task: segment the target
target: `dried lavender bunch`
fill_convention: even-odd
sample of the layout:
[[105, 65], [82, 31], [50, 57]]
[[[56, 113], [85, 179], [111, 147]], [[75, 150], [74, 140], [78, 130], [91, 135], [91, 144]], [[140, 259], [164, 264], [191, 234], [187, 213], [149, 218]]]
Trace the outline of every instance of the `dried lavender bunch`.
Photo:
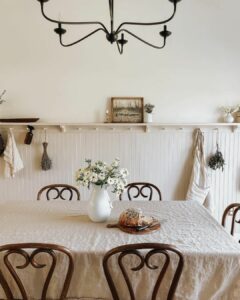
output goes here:
[[49, 157], [47, 152], [47, 148], [48, 144], [47, 142], [43, 142], [43, 151], [44, 149], [43, 153], [41, 163], [42, 170], [46, 171], [51, 169], [52, 167], [52, 161]]

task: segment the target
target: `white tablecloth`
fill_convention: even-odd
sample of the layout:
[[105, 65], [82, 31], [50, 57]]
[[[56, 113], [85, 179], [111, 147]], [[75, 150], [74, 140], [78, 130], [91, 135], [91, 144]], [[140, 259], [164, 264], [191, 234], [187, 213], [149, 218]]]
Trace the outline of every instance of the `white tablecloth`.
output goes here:
[[[159, 219], [161, 224], [161, 229], [153, 234], [137, 236], [124, 233], [116, 229], [106, 229], [106, 223], [92, 223], [85, 214], [87, 202], [83, 201], [77, 202], [45, 201], [23, 202], [0, 203], [0, 244], [27, 242], [41, 242], [62, 244], [72, 250], [75, 261], [75, 271], [69, 293], [69, 298], [84, 299], [112, 299], [102, 269], [102, 257], [109, 249], [123, 244], [149, 242], [165, 243], [177, 246], [183, 254], [185, 258], [184, 272], [176, 292], [176, 300], [239, 300], [240, 290], [240, 246], [211, 216], [206, 209], [194, 201], [152, 201], [115, 202], [111, 217], [108, 223], [116, 222], [121, 211], [128, 207], [141, 207], [145, 214], [151, 215]], [[138, 289], [137, 300], [146, 300], [147, 286], [152, 284], [151, 276], [146, 276], [143, 282], [139, 281], [134, 284]], [[52, 298], [58, 287], [62, 273], [61, 269], [54, 278], [53, 288], [49, 291]], [[39, 291], [36, 285], [30, 292], [35, 294]], [[128, 300], [126, 294], [122, 291], [123, 300]]]

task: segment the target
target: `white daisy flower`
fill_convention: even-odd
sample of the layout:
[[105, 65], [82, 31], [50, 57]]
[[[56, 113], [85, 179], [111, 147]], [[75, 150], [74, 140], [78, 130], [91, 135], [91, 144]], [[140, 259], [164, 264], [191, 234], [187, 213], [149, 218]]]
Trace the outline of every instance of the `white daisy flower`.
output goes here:
[[85, 173], [84, 171], [84, 175], [87, 177], [89, 177], [91, 173], [90, 171], [86, 171]]
[[98, 175], [96, 173], [92, 173], [89, 178], [90, 181], [94, 183], [98, 181]]
[[82, 182], [83, 187], [84, 186], [88, 186], [89, 182], [85, 180], [83, 181]]
[[110, 177], [110, 179], [109, 177], [107, 181], [109, 185], [113, 185], [114, 183], [114, 179]]

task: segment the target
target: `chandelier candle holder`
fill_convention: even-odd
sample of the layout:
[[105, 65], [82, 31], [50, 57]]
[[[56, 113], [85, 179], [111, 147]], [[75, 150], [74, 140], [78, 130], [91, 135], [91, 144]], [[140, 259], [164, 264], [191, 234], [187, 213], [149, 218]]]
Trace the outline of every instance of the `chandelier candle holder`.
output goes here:
[[[75, 22], [69, 21], [56, 20], [51, 18], [46, 15], [44, 8], [45, 3], [51, 0], [36, 0], [40, 2], [41, 8], [41, 12], [44, 18], [49, 21], [58, 25], [54, 30], [59, 37], [60, 44], [64, 47], [67, 47], [75, 45], [79, 43], [100, 31], [104, 33], [108, 42], [112, 44], [116, 44], [119, 52], [122, 55], [124, 47], [128, 42], [125, 37], [125, 34], [129, 35], [141, 42], [147, 45], [156, 49], [161, 49], [165, 47], [166, 43], [166, 39], [172, 34], [168, 31], [166, 23], [170, 22], [174, 17], [176, 13], [177, 7], [177, 3], [182, 0], [167, 0], [173, 3], [173, 11], [172, 15], [168, 18], [164, 20], [157, 22], [131, 22], [127, 21], [122, 23], [115, 29], [114, 22], [114, 0], [109, 0], [110, 24], [110, 29], [108, 29], [102, 22], [96, 21]], [[160, 36], [164, 39], [162, 45], [156, 45], [149, 42], [140, 37], [128, 29], [131, 25], [138, 26], [153, 26], [164, 25], [163, 30], [159, 32]], [[67, 44], [63, 42], [63, 36], [67, 31], [63, 27], [63, 25], [95, 25], [100, 26], [81, 38], [71, 43]]]

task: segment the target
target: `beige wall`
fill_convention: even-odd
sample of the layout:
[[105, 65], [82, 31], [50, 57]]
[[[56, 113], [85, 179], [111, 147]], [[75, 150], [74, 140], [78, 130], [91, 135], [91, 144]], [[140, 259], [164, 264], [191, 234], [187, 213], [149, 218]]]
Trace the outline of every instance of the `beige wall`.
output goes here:
[[[38, 116], [44, 121], [75, 122], [99, 122], [103, 120], [108, 98], [112, 96], [143, 96], [145, 100], [156, 105], [154, 119], [158, 122], [213, 122], [219, 119], [218, 107], [224, 105], [234, 105], [240, 103], [240, 87], [239, 83], [240, 61], [240, 39], [238, 32], [240, 21], [239, 16], [240, 4], [238, 0], [185, 0], [180, 2], [177, 15], [169, 27], [173, 34], [164, 50], [159, 51], [146, 47], [129, 37], [129, 43], [123, 56], [118, 55], [116, 47], [110, 45], [100, 33], [80, 45], [66, 49], [60, 47], [53, 29], [55, 26], [44, 20], [40, 13], [38, 0], [0, 0], [0, 90], [7, 89], [7, 102], [0, 107], [0, 115], [4, 117], [29, 117]], [[73, 182], [74, 173], [87, 157], [109, 161], [118, 155], [130, 172], [130, 180], [140, 180], [152, 181], [160, 186], [166, 199], [184, 199], [191, 170], [190, 154], [192, 142], [192, 129], [188, 131], [159, 131], [150, 134], [112, 133], [49, 133], [49, 152], [55, 164], [50, 172], [42, 172], [39, 167], [41, 157], [43, 136], [42, 132], [36, 132], [33, 146], [23, 145], [24, 133], [15, 133], [25, 168], [14, 180], [3, 179], [3, 159], [0, 160], [0, 200], [34, 200], [37, 190], [44, 184], [56, 182]], [[216, 209], [214, 214], [219, 220], [225, 206], [230, 202], [237, 201], [239, 197], [239, 130], [234, 133], [228, 130], [220, 133], [220, 145], [226, 160], [225, 172], [212, 173], [212, 184]], [[62, 17], [77, 20], [98, 19], [104, 22], [108, 20], [108, 0], [51, 0], [46, 6], [51, 16], [58, 18], [60, 13]], [[167, 0], [116, 0], [117, 23], [123, 20], [155, 20], [170, 13], [171, 5]], [[215, 150], [216, 132], [211, 130], [206, 135], [206, 151], [208, 155]], [[143, 36], [154, 42], [161, 28], [142, 30]], [[85, 32], [81, 27], [65, 37], [69, 41]], [[87, 200], [87, 193], [83, 190], [83, 198]], [[139, 29], [133, 28], [134, 32], [139, 33]]]
[[[54, 25], [44, 20], [40, 13], [40, 6], [37, 0], [0, 0], [0, 90], [6, 88], [8, 101], [1, 108], [1, 116], [9, 117], [40, 116], [43, 120], [60, 121], [102, 121], [108, 97], [123, 95], [145, 97], [145, 101], [156, 104], [155, 120], [159, 122], [196, 121], [215, 121], [219, 116], [217, 108], [225, 104], [236, 104], [240, 102], [239, 69], [240, 39], [237, 32], [240, 23], [239, 16], [240, 4], [238, 0], [227, 1], [219, 0], [184, 0], [179, 3], [177, 15], [169, 27], [173, 34], [168, 41], [167, 47], [162, 51], [151, 49], [128, 37], [129, 43], [123, 56], [119, 55], [115, 46], [109, 44], [101, 32], [79, 45], [66, 49], [60, 47], [56, 35], [53, 31]], [[98, 19], [108, 24], [108, 0], [67, 0], [52, 0], [45, 5], [50, 16], [77, 20], [82, 19]], [[116, 22], [123, 20], [156, 20], [171, 13], [172, 5], [166, 0], [116, 0]], [[161, 28], [141, 30], [143, 36], [154, 42]], [[68, 41], [81, 36], [82, 28], [66, 35]], [[134, 32], [140, 33], [139, 28], [133, 28]]]

